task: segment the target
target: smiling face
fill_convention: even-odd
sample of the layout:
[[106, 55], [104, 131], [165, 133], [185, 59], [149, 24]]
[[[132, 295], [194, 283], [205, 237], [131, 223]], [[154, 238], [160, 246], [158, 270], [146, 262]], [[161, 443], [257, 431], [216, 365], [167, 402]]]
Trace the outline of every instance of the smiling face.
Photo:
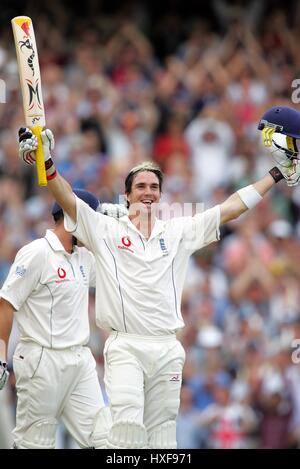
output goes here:
[[139, 211], [139, 215], [145, 214], [149, 214], [153, 213], [153, 209], [159, 202], [161, 196], [158, 177], [153, 172], [149, 171], [141, 171], [134, 176], [130, 193], [127, 193], [127, 198], [130, 205], [129, 209], [131, 213]]

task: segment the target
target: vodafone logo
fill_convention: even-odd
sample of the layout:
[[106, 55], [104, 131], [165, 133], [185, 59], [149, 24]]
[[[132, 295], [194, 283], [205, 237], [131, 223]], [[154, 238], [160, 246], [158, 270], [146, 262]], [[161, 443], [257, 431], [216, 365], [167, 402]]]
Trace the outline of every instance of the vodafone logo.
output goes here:
[[133, 244], [128, 236], [125, 236], [121, 238], [122, 246], [120, 245], [119, 244], [118, 249], [120, 249], [128, 251], [133, 253], [134, 251], [129, 247]]
[[63, 268], [59, 267], [57, 271], [58, 276], [60, 279], [64, 279], [66, 276], [66, 272]]
[[129, 247], [130, 247], [132, 243], [130, 239], [128, 239], [130, 238], [126, 236], [121, 239], [123, 245], [128, 248]]

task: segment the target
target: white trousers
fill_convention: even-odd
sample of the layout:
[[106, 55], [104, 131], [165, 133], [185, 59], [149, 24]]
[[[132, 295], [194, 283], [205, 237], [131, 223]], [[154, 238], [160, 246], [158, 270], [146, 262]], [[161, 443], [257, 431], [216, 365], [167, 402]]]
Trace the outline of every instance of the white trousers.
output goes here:
[[[99, 411], [104, 405], [103, 398], [96, 370], [96, 364], [89, 347], [77, 346], [62, 350], [47, 349], [33, 342], [21, 341], [17, 346], [13, 358], [13, 366], [16, 379], [17, 398], [16, 427], [13, 432], [15, 445], [22, 447], [24, 441], [30, 439], [32, 427], [40, 428], [44, 422], [48, 422], [44, 429], [45, 433], [50, 429], [54, 435], [59, 418], [63, 421], [66, 428], [81, 447], [88, 447], [93, 446], [91, 439], [96, 417]], [[35, 435], [38, 441], [41, 436]], [[34, 430], [35, 434], [40, 430]]]
[[182, 371], [185, 359], [185, 352], [180, 342], [173, 336], [137, 336], [113, 331], [108, 338], [104, 347], [105, 369], [105, 384], [110, 403], [113, 423], [120, 421], [129, 421], [146, 427], [149, 442], [151, 435], [158, 427], [171, 421], [175, 421], [178, 413], [182, 375]]
[[12, 403], [12, 397], [11, 393], [10, 384], [7, 382], [3, 389], [0, 392], [0, 449], [8, 449], [12, 447], [12, 437], [11, 433], [14, 425], [14, 413]]

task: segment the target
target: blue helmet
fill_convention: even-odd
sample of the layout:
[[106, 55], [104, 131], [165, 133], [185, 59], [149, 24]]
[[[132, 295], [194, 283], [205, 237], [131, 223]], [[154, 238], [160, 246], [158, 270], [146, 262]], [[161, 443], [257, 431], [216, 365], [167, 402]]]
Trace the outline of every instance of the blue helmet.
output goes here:
[[[99, 206], [99, 200], [92, 193], [82, 189], [74, 189], [73, 191], [76, 195], [79, 198], [85, 202], [96, 212]], [[59, 204], [56, 201], [53, 205], [52, 210], [51, 212], [53, 217], [57, 218], [61, 213], [62, 216], [63, 212], [63, 211]]]
[[274, 106], [266, 111], [263, 115], [258, 125], [258, 129], [262, 130], [266, 127], [273, 128], [276, 133], [281, 133], [288, 136], [298, 139], [300, 139], [300, 112], [292, 108], [285, 106]]

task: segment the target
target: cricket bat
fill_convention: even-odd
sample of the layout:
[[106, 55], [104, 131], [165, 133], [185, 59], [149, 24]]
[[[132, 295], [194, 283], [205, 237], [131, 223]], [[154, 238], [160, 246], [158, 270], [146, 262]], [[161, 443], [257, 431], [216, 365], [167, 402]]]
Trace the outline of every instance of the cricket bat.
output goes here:
[[47, 184], [43, 149], [41, 133], [45, 125], [45, 114], [42, 96], [41, 79], [37, 49], [33, 26], [31, 18], [24, 16], [17, 16], [11, 20], [15, 44], [21, 88], [22, 92], [23, 106], [25, 121], [27, 127], [29, 127], [38, 140], [38, 147], [36, 151], [36, 166], [39, 186], [46, 186]]

